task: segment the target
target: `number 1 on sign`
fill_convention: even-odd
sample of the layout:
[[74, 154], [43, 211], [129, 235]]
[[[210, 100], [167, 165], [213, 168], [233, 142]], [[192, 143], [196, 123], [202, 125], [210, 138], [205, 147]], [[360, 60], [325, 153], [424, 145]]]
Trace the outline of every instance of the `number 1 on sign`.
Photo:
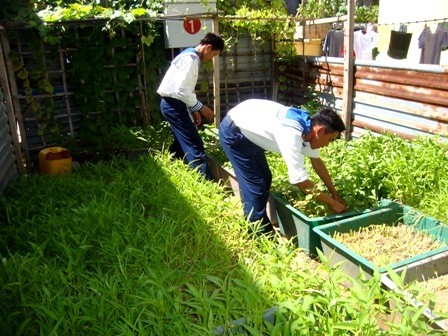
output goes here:
[[186, 32], [190, 34], [194, 34], [198, 33], [201, 27], [201, 23], [199, 19], [185, 19], [184, 22], [184, 28]]

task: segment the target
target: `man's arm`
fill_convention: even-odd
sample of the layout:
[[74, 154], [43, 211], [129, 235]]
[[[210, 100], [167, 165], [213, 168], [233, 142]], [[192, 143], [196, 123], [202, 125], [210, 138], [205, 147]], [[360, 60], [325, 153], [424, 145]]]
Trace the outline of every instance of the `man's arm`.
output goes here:
[[330, 194], [328, 194], [322, 191], [317, 189], [315, 183], [308, 179], [301, 182], [297, 183], [297, 187], [303, 192], [307, 194], [314, 194], [317, 200], [321, 202], [325, 203], [336, 213], [340, 213], [346, 211], [347, 207], [346, 202], [341, 198], [339, 196], [333, 184], [332, 180], [324, 163], [320, 158], [310, 158], [313, 168], [329, 190]]
[[313, 168], [317, 174], [324, 183], [328, 190], [334, 198], [334, 196], [338, 194], [333, 184], [332, 180], [326, 167], [324, 162], [323, 162], [321, 158], [310, 158], [311, 163]]
[[341, 203], [347, 207], [346, 201], [342, 199], [335, 188], [331, 177], [328, 171], [324, 162], [321, 158], [310, 158], [313, 169], [315, 170], [317, 174], [324, 183], [330, 193], [332, 198]]
[[332, 196], [322, 191], [317, 189], [315, 183], [310, 180], [306, 180], [296, 184], [297, 187], [303, 192], [307, 194], [313, 194], [318, 201], [325, 203], [336, 213], [343, 213], [346, 209], [346, 205], [333, 198]]

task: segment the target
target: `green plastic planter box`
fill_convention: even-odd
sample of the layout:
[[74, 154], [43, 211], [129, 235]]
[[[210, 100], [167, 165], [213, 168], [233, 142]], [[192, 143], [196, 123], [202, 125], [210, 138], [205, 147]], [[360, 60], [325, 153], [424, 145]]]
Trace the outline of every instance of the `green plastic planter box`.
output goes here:
[[356, 279], [362, 273], [368, 278], [372, 276], [376, 270], [382, 273], [387, 273], [386, 268], [377, 266], [331, 237], [337, 232], [344, 233], [374, 224], [382, 224], [393, 225], [398, 222], [408, 225], [415, 225], [416, 230], [421, 230], [441, 241], [447, 245], [435, 250], [423, 253], [386, 266], [394, 270], [416, 262], [443, 252], [448, 251], [448, 226], [433, 218], [423, 215], [414, 208], [397, 203], [390, 200], [383, 200], [379, 208], [358, 216], [342, 220], [335, 223], [327, 224], [313, 228], [314, 232], [320, 237], [323, 252], [332, 266], [340, 263], [343, 270], [349, 275]]
[[[394, 272], [401, 276], [404, 271], [403, 284], [407, 284], [411, 282], [417, 281], [421, 282], [438, 276], [444, 276], [448, 274], [448, 250], [437, 254], [395, 269]], [[389, 290], [402, 293], [410, 305], [421, 307], [425, 305], [417, 300], [411, 293], [405, 291], [401, 291], [391, 278], [388, 273], [386, 273], [381, 275], [381, 281], [384, 287]], [[437, 317], [436, 313], [432, 311], [429, 307], [426, 307], [423, 312], [423, 317], [427, 323], [431, 325], [431, 328], [448, 331], [448, 319], [441, 319]], [[389, 304], [392, 311], [395, 311], [395, 302], [390, 301]]]
[[320, 217], [311, 218], [295, 208], [287, 202], [279, 195], [275, 193], [271, 193], [271, 197], [274, 203], [276, 213], [279, 227], [282, 235], [289, 239], [295, 236], [294, 241], [298, 247], [302, 248], [308, 255], [317, 255], [316, 249], [322, 249], [320, 238], [313, 230], [314, 227], [325, 224], [339, 221], [348, 218], [360, 215], [365, 212], [350, 212]]
[[219, 182], [219, 181], [223, 182], [226, 187], [238, 198], [240, 198], [239, 189], [239, 185], [235, 175], [231, 169], [225, 167], [218, 163], [218, 161], [212, 156], [207, 153], [207, 161], [209, 165], [211, 172], [212, 177], [215, 182]]

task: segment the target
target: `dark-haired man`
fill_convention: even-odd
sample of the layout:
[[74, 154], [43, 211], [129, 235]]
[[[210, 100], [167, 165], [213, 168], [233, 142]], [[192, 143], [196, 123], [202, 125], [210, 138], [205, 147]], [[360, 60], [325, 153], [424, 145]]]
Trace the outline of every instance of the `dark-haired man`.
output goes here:
[[[258, 99], [250, 99], [240, 103], [229, 111], [221, 123], [219, 131], [220, 142], [234, 169], [239, 185], [243, 204], [244, 214], [250, 222], [261, 221], [261, 233], [268, 233], [272, 231], [272, 227], [266, 213], [266, 207], [272, 180], [272, 175], [265, 156], [265, 150], [277, 152], [281, 154], [286, 163], [290, 182], [298, 187], [304, 193], [316, 195], [317, 200], [328, 204], [335, 213], [340, 213], [346, 211], [347, 206], [345, 201], [338, 195], [324, 162], [320, 159], [319, 148], [326, 146], [335, 139], [345, 130], [345, 126], [339, 115], [331, 109], [323, 109], [311, 118], [307, 112], [294, 107], [289, 107], [273, 101]], [[310, 180], [304, 164], [304, 156], [310, 157], [312, 167], [325, 184], [329, 193], [317, 190], [315, 184]]]
[[208, 179], [211, 180], [210, 170], [206, 161], [205, 151], [203, 142], [198, 133], [196, 126], [201, 123], [201, 115], [209, 121], [213, 121], [214, 115], [213, 110], [198, 101], [195, 92], [195, 88], [198, 78], [199, 62], [205, 62], [210, 61], [224, 49], [224, 41], [220, 36], [213, 33], [207, 33], [195, 48], [187, 48], [174, 58], [159, 87], [157, 93], [162, 97], [160, 105], [162, 114], [169, 124], [174, 137], [173, 145], [170, 148], [176, 158], [183, 158], [191, 167], [196, 169]]

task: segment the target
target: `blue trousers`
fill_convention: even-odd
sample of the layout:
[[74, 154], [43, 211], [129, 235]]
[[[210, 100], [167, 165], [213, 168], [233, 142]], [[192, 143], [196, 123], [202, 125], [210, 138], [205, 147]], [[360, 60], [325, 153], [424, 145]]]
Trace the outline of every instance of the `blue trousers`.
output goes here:
[[266, 208], [272, 181], [272, 174], [267, 162], [264, 149], [251, 142], [242, 134], [240, 130], [227, 115], [221, 122], [219, 130], [219, 135], [220, 143], [226, 155], [232, 164], [240, 189], [241, 198], [243, 203], [243, 209], [245, 217], [251, 222], [253, 222], [261, 220], [262, 228], [260, 233], [270, 233], [273, 229], [268, 217]]
[[198, 172], [204, 175], [207, 180], [212, 180], [211, 173], [207, 163], [205, 152], [204, 144], [196, 128], [191, 119], [185, 103], [176, 99], [166, 97], [161, 100], [160, 106], [162, 114], [169, 124], [174, 137], [174, 142], [171, 148], [174, 149], [174, 155], [179, 158], [183, 157], [184, 161], [192, 168], [198, 170]]

